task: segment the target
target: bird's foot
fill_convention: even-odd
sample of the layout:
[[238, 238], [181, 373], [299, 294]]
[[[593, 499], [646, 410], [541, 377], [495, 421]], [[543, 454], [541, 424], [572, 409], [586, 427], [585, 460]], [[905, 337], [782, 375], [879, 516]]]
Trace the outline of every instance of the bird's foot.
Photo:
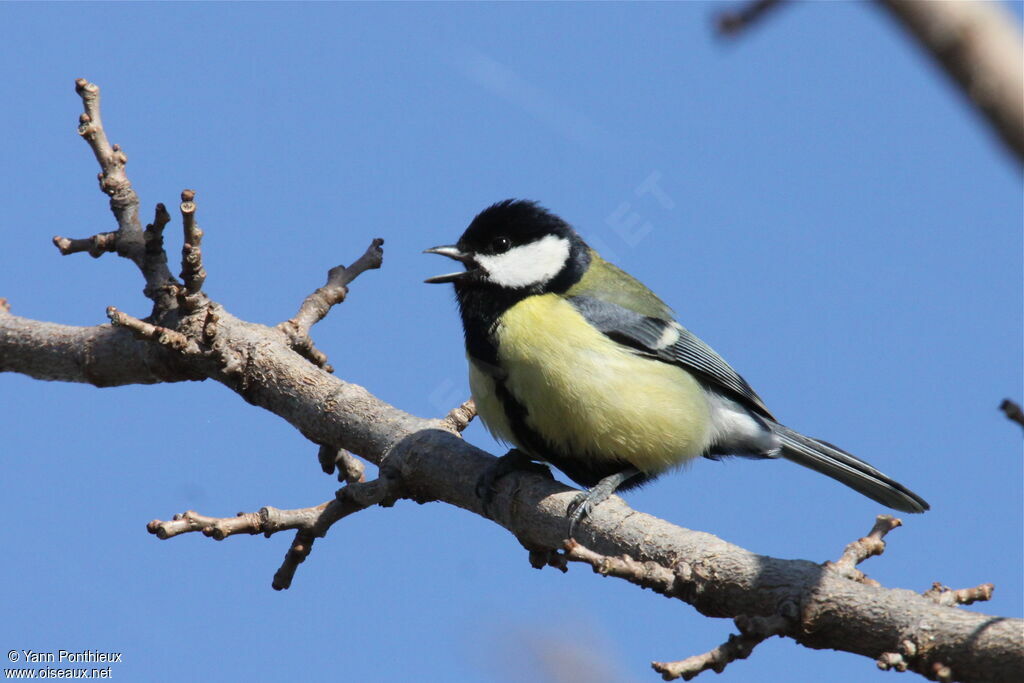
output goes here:
[[594, 508], [606, 500], [625, 482], [642, 474], [638, 469], [630, 467], [622, 471], [604, 478], [588, 490], [578, 493], [570, 503], [567, 509], [567, 515], [569, 522], [568, 538], [573, 539], [576, 527], [579, 522], [591, 514]]
[[496, 494], [498, 481], [508, 474], [518, 471], [531, 471], [551, 477], [551, 473], [547, 466], [533, 461], [529, 456], [517, 449], [513, 449], [496, 459], [478, 478], [475, 489], [476, 494], [481, 500], [484, 514], [488, 517], [492, 517], [490, 507]]

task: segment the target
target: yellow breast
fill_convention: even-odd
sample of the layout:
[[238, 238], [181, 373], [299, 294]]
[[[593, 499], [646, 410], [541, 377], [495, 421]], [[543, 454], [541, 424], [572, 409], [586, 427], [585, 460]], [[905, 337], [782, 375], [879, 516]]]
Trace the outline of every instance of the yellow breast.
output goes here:
[[[625, 459], [643, 472], [654, 474], [700, 455], [709, 444], [709, 409], [702, 389], [690, 374], [678, 367], [633, 354], [589, 325], [570, 303], [554, 294], [527, 298], [509, 309], [500, 319], [496, 330], [499, 364], [506, 374], [505, 386], [527, 410], [527, 424], [563, 454], [578, 457]], [[493, 379], [470, 363], [470, 385], [481, 417], [495, 436], [527, 451], [515, 439], [503, 409], [494, 392]]]

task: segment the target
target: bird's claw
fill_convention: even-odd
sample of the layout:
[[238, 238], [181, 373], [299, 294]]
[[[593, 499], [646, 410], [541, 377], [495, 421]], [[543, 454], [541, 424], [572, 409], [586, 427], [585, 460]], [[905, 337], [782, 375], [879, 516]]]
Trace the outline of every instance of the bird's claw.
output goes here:
[[593, 508], [589, 492], [579, 492], [569, 504], [567, 508], [567, 515], [569, 522], [568, 536], [571, 540], [574, 536], [576, 525], [590, 514]]

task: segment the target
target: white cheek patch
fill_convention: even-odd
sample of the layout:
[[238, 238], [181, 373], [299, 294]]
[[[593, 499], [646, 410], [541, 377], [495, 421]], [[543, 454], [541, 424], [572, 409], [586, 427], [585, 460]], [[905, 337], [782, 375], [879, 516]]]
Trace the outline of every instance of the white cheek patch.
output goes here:
[[490, 281], [500, 286], [514, 288], [526, 287], [544, 284], [554, 278], [564, 268], [570, 252], [570, 245], [567, 239], [553, 235], [548, 235], [537, 241], [516, 247], [503, 254], [493, 255], [479, 255], [475, 257], [476, 262], [486, 270]]

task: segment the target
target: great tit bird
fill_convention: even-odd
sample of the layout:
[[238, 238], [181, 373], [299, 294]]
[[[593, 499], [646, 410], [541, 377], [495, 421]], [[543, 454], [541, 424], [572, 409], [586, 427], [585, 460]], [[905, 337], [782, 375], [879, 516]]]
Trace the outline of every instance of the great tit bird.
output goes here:
[[699, 456], [711, 459], [732, 456], [787, 459], [833, 478], [881, 504], [903, 512], [920, 513], [930, 508], [925, 500], [865, 462], [824, 441], [805, 436], [779, 423], [748, 383], [711, 348], [674, 320], [671, 309], [636, 279], [600, 257], [569, 224], [533, 201], [507, 200], [492, 205], [477, 215], [455, 245], [434, 247], [425, 251], [461, 261], [466, 270], [426, 279], [428, 283], [453, 283], [463, 324], [471, 390], [480, 417], [496, 438], [515, 447], [488, 470], [477, 489], [487, 505], [498, 477], [537, 461], [547, 462], [590, 491], [579, 494], [570, 507], [570, 537], [575, 524], [615, 491], [633, 488]]

